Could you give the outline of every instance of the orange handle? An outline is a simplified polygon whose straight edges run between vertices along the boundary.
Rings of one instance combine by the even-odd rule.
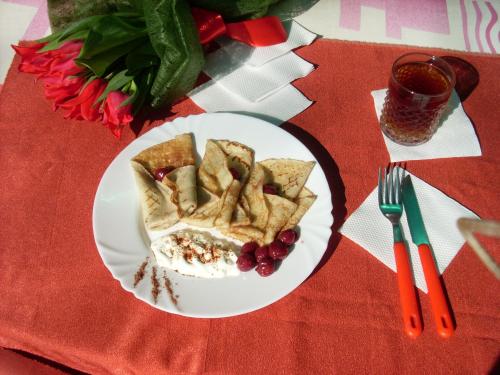
[[[421,261],[428,290],[430,300],[438,333],[444,338],[448,338],[453,334],[454,326],[450,311],[448,305],[434,260],[430,249],[428,245],[422,244],[418,246],[419,254]]]
[[[407,335],[413,338],[418,337],[422,331],[422,323],[421,316],[419,311],[415,289],[413,282],[411,267],[406,247],[403,242],[394,243],[394,248],[400,297],[400,301],[403,315],[404,328]]]

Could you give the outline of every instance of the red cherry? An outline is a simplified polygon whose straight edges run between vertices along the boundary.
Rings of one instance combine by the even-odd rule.
[[[272,184],[266,184],[264,185],[263,186],[263,191],[264,193],[274,195],[278,195],[278,189],[276,185]]]
[[[288,248],[286,244],[285,244],[279,240],[274,240],[269,246],[269,255],[272,259],[277,260],[281,260],[285,258],[288,254]]]
[[[250,270],[254,268],[256,264],[255,258],[252,254],[244,253],[246,254],[241,254],[238,258],[236,263],[238,268],[242,271],[245,272]]]
[[[292,229],[287,229],[287,230],[280,232],[277,238],[282,242],[287,245],[291,245],[293,244],[298,240],[298,236],[297,232]]]
[[[264,246],[258,247],[255,251],[255,258],[257,262],[259,262],[264,258],[268,257],[269,255],[269,246],[265,245]]]
[[[166,175],[174,169],[173,167],[166,167],[162,168],[159,168],[154,171],[154,176],[155,180],[162,181],[165,176]]]
[[[271,275],[275,270],[275,264],[274,260],[268,257],[266,257],[261,260],[258,264],[256,270],[259,275],[265,277]]]
[[[229,167],[229,170],[232,176],[235,180],[240,180],[240,176],[241,177],[239,173],[235,168],[231,167],[230,169]]]
[[[246,243],[241,247],[240,254],[246,254],[244,253],[254,254],[256,249],[259,247],[258,243],[253,241],[254,242],[248,242]]]

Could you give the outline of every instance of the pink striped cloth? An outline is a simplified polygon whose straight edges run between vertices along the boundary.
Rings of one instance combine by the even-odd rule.
[[[450,49],[460,51],[496,54],[500,52],[500,23],[498,19],[500,0],[400,0],[396,1],[382,0],[319,0],[306,11],[295,19],[309,30],[326,38],[389,44],[397,44]],[[22,39],[26,40],[39,38],[50,32],[46,0],[0,0],[0,90],[13,56],[10,44],[15,44]]]

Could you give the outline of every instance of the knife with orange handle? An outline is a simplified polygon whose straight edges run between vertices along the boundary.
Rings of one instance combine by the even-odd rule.
[[[403,179],[402,188],[402,194],[403,204],[407,217],[412,240],[418,247],[419,255],[423,269],[435,322],[438,334],[444,338],[449,338],[454,333],[454,323],[452,317],[443,288],[430,246],[430,242],[426,232],[415,191],[409,174]]]

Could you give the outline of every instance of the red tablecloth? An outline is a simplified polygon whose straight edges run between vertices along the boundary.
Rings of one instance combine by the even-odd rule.
[[[99,124],[62,120],[62,113],[54,113],[44,99],[41,87],[33,83],[33,77],[11,69],[0,97],[1,144],[0,159],[2,170],[0,224],[0,346],[28,351],[77,369],[94,373],[364,373],[485,373],[497,366],[500,346],[500,316],[499,283],[485,268],[467,245],[463,248],[443,275],[457,324],[456,334],[449,340],[440,339],[435,331],[427,295],[419,293],[425,325],[424,332],[416,341],[403,334],[395,274],[354,243],[336,234],[332,237],[322,266],[290,295],[268,307],[247,315],[215,320],[184,318],[159,311],[138,300],[122,289],[102,263],[94,243],[91,222],[93,200],[100,178],[111,161],[136,136],[128,130],[119,142]],[[374,111],[370,91],[385,87],[392,60],[411,48],[330,41],[318,41],[298,53],[318,66],[317,70],[295,85],[316,103],[282,126],[303,141],[316,155],[328,177],[334,200],[335,230],[375,186],[377,168],[388,163],[389,157],[383,142]],[[496,57],[434,51],[463,57],[478,68],[482,82],[463,105],[475,125],[484,156],[407,162],[408,169],[485,218],[498,218],[499,207],[500,117],[500,59]],[[187,99],[174,108],[175,116],[203,112]],[[145,124],[142,133],[154,125]]]

